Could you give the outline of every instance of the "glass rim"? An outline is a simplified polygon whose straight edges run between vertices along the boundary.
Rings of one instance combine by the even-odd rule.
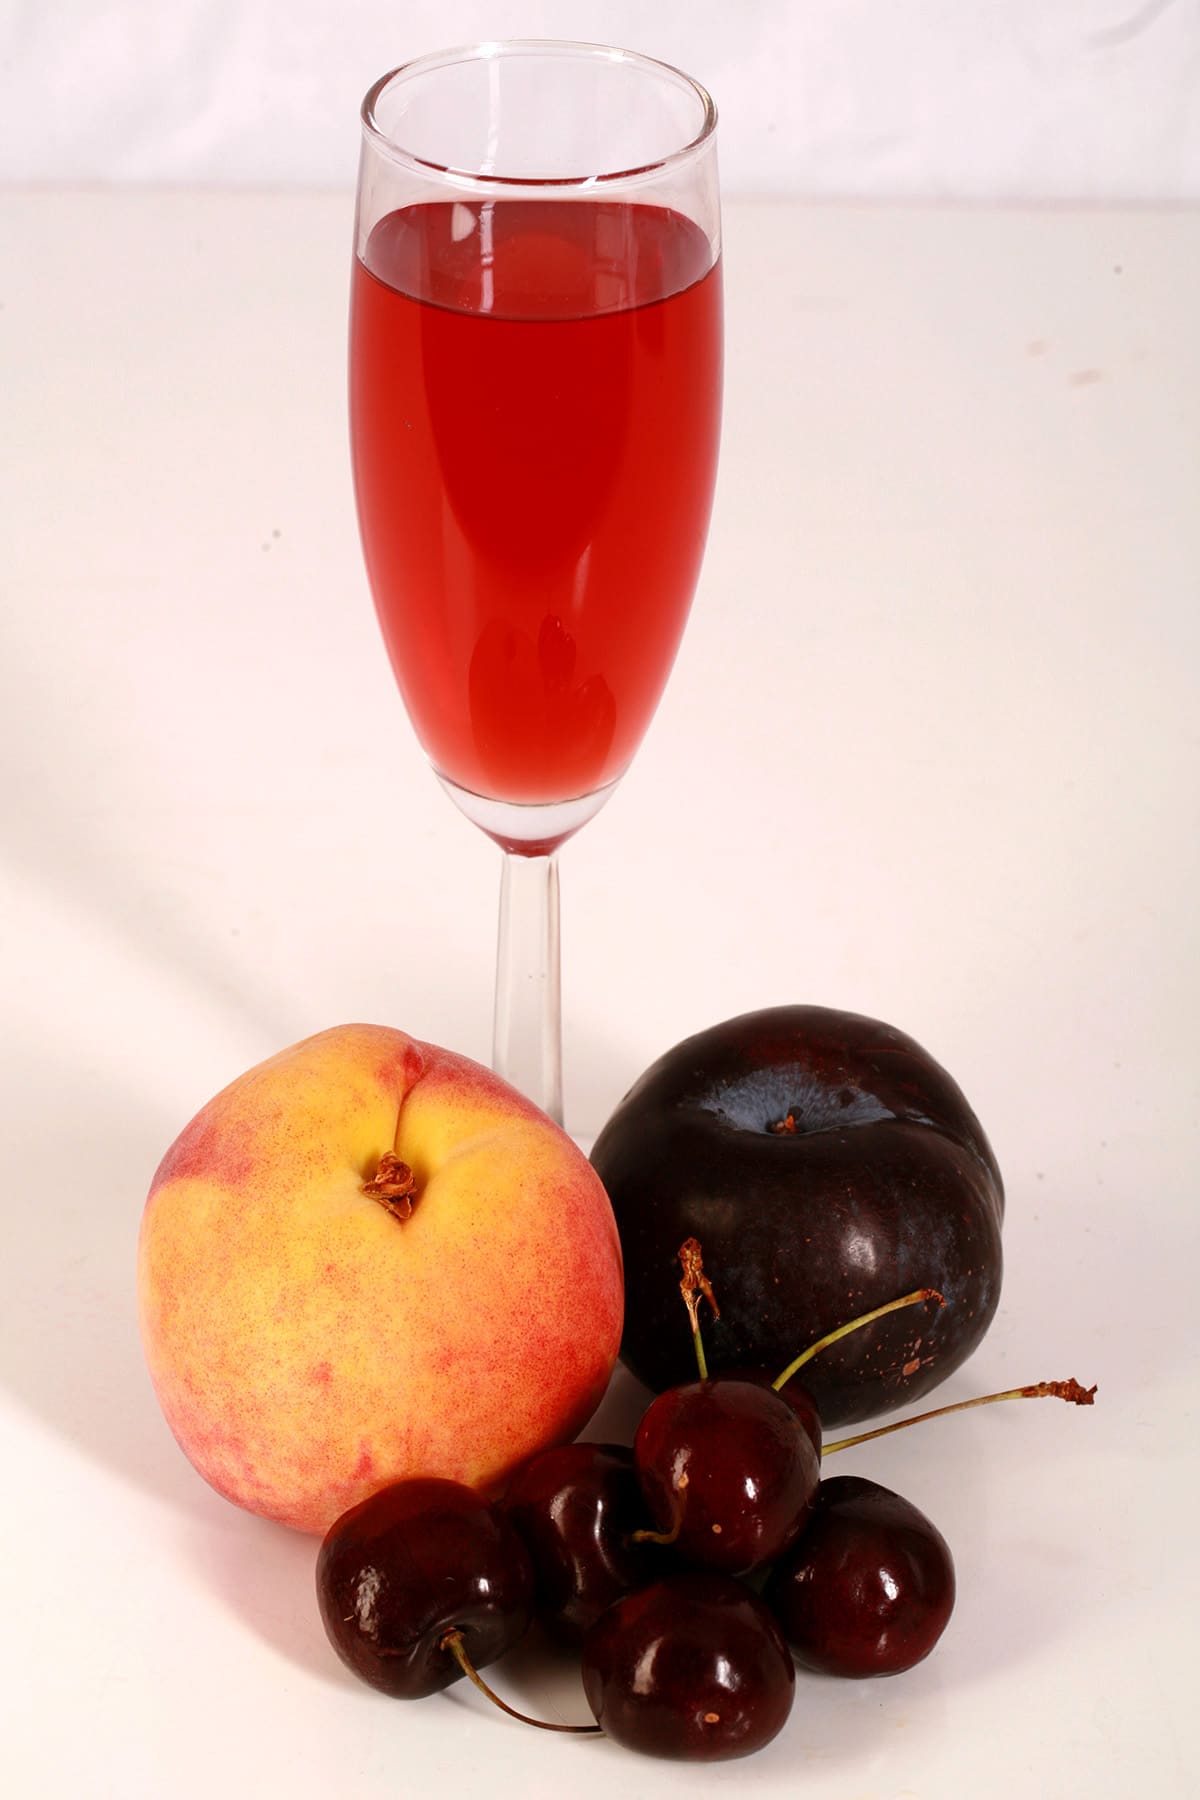
[[[571,188],[622,181],[657,173],[693,156],[715,132],[718,112],[710,94],[700,83],[677,66],[659,58],[607,44],[559,39],[520,38],[482,41],[422,55],[398,64],[372,83],[361,104],[360,116],[364,137],[390,158],[415,170],[451,180],[503,187]],[[407,149],[378,124],[374,111],[383,92],[398,78],[467,62],[476,62],[525,52],[582,54],[585,58],[632,64],[673,78],[691,91],[703,109],[700,129],[684,144],[662,156],[629,167],[568,176],[512,175],[475,171],[437,162]]]

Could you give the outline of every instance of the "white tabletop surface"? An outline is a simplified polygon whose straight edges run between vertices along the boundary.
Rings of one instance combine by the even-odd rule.
[[[1200,215],[1193,212],[727,206],[727,429],[709,553],[689,632],[655,725],[621,792],[562,854],[568,1124],[590,1135],[643,1066],[686,1033],[756,1005],[812,999],[875,1014],[915,1035],[953,1071],[984,1121],[1008,1181],[1007,1284],[992,1332],[944,1397],[1068,1374],[1100,1385],[1092,1412],[1044,1403],[989,1409],[850,1453],[843,1464],[900,1488],[935,1517],[957,1554],[959,1606],[936,1655],[910,1675],[876,1683],[801,1682],[789,1728],[762,1756],[701,1771],[519,1728],[464,1691],[404,1707],[355,1684],[327,1650],[311,1592],[314,1542],[235,1511],[196,1478],[162,1423],[142,1364],[133,1305],[133,1243],[156,1159],[201,1101],[248,1065],[316,1028],[375,1019],[487,1059],[497,852],[453,810],[422,763],[378,643],[356,541],[343,416],[350,195],[10,191],[0,197],[0,384],[2,423],[4,1058],[0,1726],[6,1791],[23,1796],[268,1796],[805,1794],[815,1800],[982,1800],[1194,1794],[1198,1288],[1197,621],[1200,581]],[[517,1704],[586,1716],[577,1680],[528,1652],[494,1674]],[[618,1381],[604,1429],[629,1429],[639,1395]]]

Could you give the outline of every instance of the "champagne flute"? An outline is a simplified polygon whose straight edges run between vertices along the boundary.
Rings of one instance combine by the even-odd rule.
[[[658,704],[681,638],[702,559],[716,469],[721,404],[722,312],[714,105],[699,84],[669,65],[619,49],[553,41],[487,43],[424,57],[385,74],[363,101],[350,330],[350,406],[353,471],[364,560],[392,668],[417,736],[448,794],[503,850],[493,1065],[561,1123],[562,1103],[557,848],[605,802],[631,761]]]

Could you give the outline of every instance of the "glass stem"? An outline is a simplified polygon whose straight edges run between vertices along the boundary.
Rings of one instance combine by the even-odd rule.
[[[493,1051],[493,1068],[558,1123],[563,1123],[561,1056],[561,1010],[558,871],[555,854],[522,855],[504,851],[501,883]]]

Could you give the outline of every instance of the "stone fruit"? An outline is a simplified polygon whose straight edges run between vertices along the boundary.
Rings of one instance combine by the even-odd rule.
[[[541,1452],[519,1470],[504,1494],[504,1510],[529,1550],[535,1581],[534,1613],[549,1635],[562,1643],[577,1646],[602,1612],[627,1592],[649,1584],[668,1569],[670,1557],[661,1547],[635,1540],[634,1534],[649,1523],[631,1450],[619,1445],[577,1442]]]
[[[381,1486],[412,1476],[436,1476],[489,1490],[538,1449],[573,1438],[600,1400],[615,1360],[622,1316],[621,1257],[613,1217],[599,1180],[567,1135],[496,1075],[460,1056],[380,1026],[351,1025],[305,1040],[245,1074],[208,1103],[168,1150],[152,1182],[139,1242],[138,1281],[142,1335],[153,1383],[170,1428],[200,1473],[224,1496],[255,1512],[317,1534]]]
[[[823,1434],[819,1412],[810,1392],[798,1375],[788,1380],[777,1391],[790,1407],[809,1438],[818,1457],[822,1454]],[[778,1371],[747,1367],[723,1370],[723,1377],[753,1382],[762,1387],[773,1388]]]
[[[757,1382],[718,1377],[689,1383],[665,1391],[648,1407],[635,1434],[634,1455],[642,1491],[657,1532],[684,1560],[734,1575],[746,1575],[784,1553],[804,1530],[820,1480],[820,1457],[809,1434],[788,1400]]]
[[[448,1645],[449,1633],[457,1633],[474,1669],[485,1667],[518,1641],[531,1621],[533,1574],[524,1546],[502,1514],[474,1491],[456,1482],[419,1478],[386,1486],[334,1522],[322,1542],[315,1571],[319,1606],[329,1640],[347,1666],[364,1681],[396,1698],[412,1699],[438,1692],[464,1673]]]
[[[773,1615],[750,1589],[729,1576],[709,1572],[675,1575],[618,1601],[602,1615],[583,1642],[582,1667],[585,1696],[596,1720],[615,1741],[645,1753],[689,1760],[717,1760],[745,1755],[764,1747],[781,1730],[791,1710],[795,1680],[792,1658]]]
[[[981,1126],[952,1078],[908,1036],[866,1017],[814,1006],[790,1006],[744,1015],[690,1038],[659,1059],[630,1090],[598,1137],[591,1158],[612,1199],[624,1250],[627,1303],[621,1355],[637,1377],[657,1391],[689,1379],[693,1355],[678,1310],[676,1259],[681,1240],[697,1236],[719,1287],[720,1315],[707,1334],[710,1373],[746,1366],[782,1370],[797,1350],[842,1322],[914,1288],[937,1289],[946,1302],[932,1317],[895,1313],[832,1346],[803,1371],[825,1427],[855,1421],[917,1399],[958,1367],[979,1342],[995,1311],[1000,1293],[1003,1192],[999,1171]]]
[[[913,1503],[865,1477],[832,1477],[821,1483],[813,1515],[800,1541],[773,1569],[762,1596],[778,1618],[797,1661],[809,1669],[844,1677],[865,1677],[906,1671],[930,1653],[950,1618],[955,1598],[955,1575],[951,1552],[940,1532]]]

